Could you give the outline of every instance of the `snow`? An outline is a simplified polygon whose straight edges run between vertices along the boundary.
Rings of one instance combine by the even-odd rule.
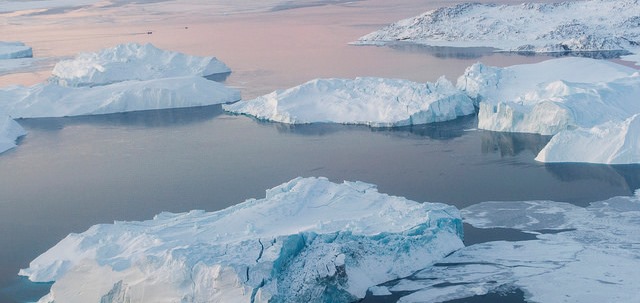
[[[492,47],[506,51],[519,52],[564,52],[619,51],[637,52],[640,40],[640,7],[636,0],[588,0],[556,3],[527,3],[512,5],[506,5],[471,3],[464,3],[449,7],[445,7],[429,11],[418,16],[399,21],[360,38],[355,44],[382,44],[402,41],[434,46],[473,47]]]
[[[581,162],[605,164],[621,164],[640,163],[640,114],[637,114],[632,117],[622,122],[609,122],[589,129],[581,128],[573,130],[565,130],[554,136],[551,140],[540,152],[536,158],[537,161],[546,162]]]
[[[608,61],[583,58],[563,58],[532,64],[518,65],[502,68],[485,66],[481,63],[477,63],[467,69],[458,80],[458,87],[479,103],[479,128],[495,131],[535,133],[546,135],[553,135],[563,130],[579,127],[591,127],[605,122],[623,120],[640,111],[640,103],[636,102],[635,97],[640,91],[640,78],[634,69]]]
[[[507,242],[503,241],[490,242],[469,246],[455,252],[436,265],[419,272],[409,280],[403,280],[389,290],[393,291],[418,290],[401,298],[398,302],[437,302],[518,288],[524,290],[526,302],[636,302],[640,291],[637,281],[637,270],[640,266],[640,235],[636,232],[640,226],[640,190],[633,197],[615,197],[605,201],[593,202],[586,208],[564,203],[549,201],[519,201],[483,202],[461,210],[465,221],[479,228],[514,228],[538,235],[536,240]]]
[[[264,199],[252,199],[218,212],[193,211],[186,213],[160,213],[153,220],[96,225],[82,233],[69,235],[52,248],[31,262],[29,268],[21,270],[20,274],[36,282],[55,281],[49,294],[39,302],[257,302],[276,301],[299,302],[345,302],[364,297],[368,288],[389,280],[409,275],[419,269],[427,267],[462,246],[462,225],[459,213],[454,207],[435,203],[418,203],[402,198],[379,193],[374,185],[358,182],[333,183],[324,178],[297,178],[267,191]]]
[[[16,140],[20,137],[26,135],[26,131],[16,122],[8,116],[2,114],[0,110],[0,154],[16,146]]]
[[[130,80],[146,80],[190,76],[206,76],[214,74],[231,72],[229,68],[222,62],[213,57],[199,57],[171,51],[162,50],[148,43],[143,45],[135,43],[122,44],[93,53],[81,53],[71,60],[63,60],[55,65],[50,82],[65,86],[94,86],[103,85]]]
[[[6,42],[0,41],[0,59],[7,59],[28,58],[33,56],[31,47],[27,46],[21,42]]]
[[[252,100],[222,106],[226,111],[254,116],[260,119],[293,124],[320,123],[364,124],[375,127],[383,127],[400,126],[445,121],[475,113],[472,100],[458,90],[448,80],[441,78],[435,83],[418,83],[405,80],[368,77],[351,79],[342,79],[334,78],[313,80],[301,85],[285,90],[279,90]]]

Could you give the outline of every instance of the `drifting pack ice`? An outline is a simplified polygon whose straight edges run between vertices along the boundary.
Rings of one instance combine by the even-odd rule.
[[[321,123],[362,124],[376,127],[386,127],[412,125],[452,120],[458,117],[473,114],[475,110],[472,100],[455,88],[451,82],[443,78],[434,83],[418,83],[405,80],[366,77],[351,79],[315,79],[299,86],[284,90],[279,90],[252,100],[223,105],[224,110],[234,113],[250,115],[260,119],[292,124]]]
[[[0,59],[13,59],[24,58],[28,58],[33,57],[32,48],[28,46],[21,42],[6,42],[0,41]]]
[[[264,199],[252,199],[218,212],[193,211],[179,214],[163,213],[148,221],[96,225],[81,234],[71,234],[32,262],[28,268],[19,272],[33,281],[55,281],[49,294],[38,302],[231,302],[349,302],[364,297],[368,288],[385,281],[406,276],[437,261],[462,246],[462,222],[458,211],[452,206],[434,203],[418,203],[402,198],[379,193],[374,185],[358,182],[333,183],[323,178],[297,178],[267,191]]]
[[[619,51],[637,53],[640,40],[640,7],[636,0],[589,0],[554,3],[527,3],[515,5],[507,5],[468,3],[432,10],[418,16],[399,21],[360,38],[355,44],[381,44],[402,41],[433,46],[472,47],[493,47],[501,50],[517,52],[566,52]]]
[[[64,60],[57,63],[52,72],[51,82],[63,86],[77,87],[82,86],[94,86],[103,85],[130,80],[144,80],[190,76],[206,76],[232,72],[225,64],[214,57],[199,57],[171,51],[162,50],[148,43],[143,45],[135,43],[122,44],[93,53],[81,53],[71,60]]]
[[[475,100],[479,105],[478,128],[495,131],[534,133],[545,135],[557,135],[536,159],[546,162],[583,162],[617,164],[639,162],[638,154],[640,150],[637,141],[638,123],[632,123],[631,117],[640,112],[640,103],[637,98],[640,94],[640,75],[634,69],[607,61],[581,58],[562,58],[534,64],[518,65],[504,68],[492,67],[478,63],[468,68],[458,80],[457,86]],[[582,148],[586,143],[602,143],[589,148]]]

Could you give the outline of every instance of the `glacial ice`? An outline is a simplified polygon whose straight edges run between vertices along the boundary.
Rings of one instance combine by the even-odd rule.
[[[588,0],[553,3],[527,3],[511,5],[464,3],[449,7],[445,7],[426,12],[418,16],[399,21],[360,38],[355,44],[382,44],[401,41],[434,46],[473,47],[492,47],[506,51],[519,52],[574,52],[597,51],[626,51],[636,54],[640,40],[640,7],[636,0]]]
[[[514,228],[538,235],[536,240],[522,241],[497,241],[471,245],[455,252],[437,264],[415,274],[411,280],[403,280],[388,288],[393,292],[410,290],[414,292],[401,298],[398,302],[437,302],[518,288],[522,289],[528,302],[636,302],[640,291],[637,281],[637,270],[640,266],[640,235],[637,231],[640,227],[640,189],[631,197],[615,197],[605,201],[594,202],[585,208],[566,203],[548,201],[496,202],[485,202],[467,207],[461,211],[465,221],[479,228]]]
[[[442,77],[435,83],[418,83],[405,80],[367,77],[351,79],[342,79],[334,78],[313,80],[301,85],[285,90],[279,90],[252,100],[244,101],[222,106],[226,111],[254,116],[260,119],[292,124],[321,123],[363,124],[375,127],[385,127],[411,125],[452,120],[458,117],[473,114],[475,110],[472,100],[455,88],[453,84]]]
[[[52,72],[52,76],[49,81],[58,85],[75,87],[82,86],[96,86],[131,80],[145,80],[191,76],[205,76],[222,73],[227,73],[231,70],[222,62],[213,57],[198,57],[160,49],[148,43],[143,45],[135,43],[122,44],[93,53],[81,53],[71,60],[64,60],[57,63]]]
[[[2,115],[2,111],[0,111],[0,154],[16,146],[16,140],[20,137],[25,135],[26,131],[16,122],[7,115]]]
[[[33,57],[32,48],[28,46],[21,42],[6,42],[0,41],[0,59],[11,59],[24,58],[28,58]]]
[[[264,199],[252,199],[218,212],[193,211],[186,213],[161,213],[152,220],[139,222],[119,222],[97,225],[80,234],[71,234],[33,261],[19,273],[36,282],[55,281],[49,294],[38,302],[104,302],[348,302],[364,297],[368,288],[389,280],[407,276],[440,260],[448,254],[462,247],[462,222],[458,211],[452,206],[434,203],[418,203],[402,198],[379,193],[374,185],[360,182],[333,183],[324,178],[298,178],[268,190]]]
[[[477,63],[467,69],[456,85],[479,103],[479,128],[495,131],[534,133],[545,135],[553,135],[563,130],[579,127],[591,127],[609,121],[620,121],[628,118],[635,113],[640,113],[640,103],[636,102],[636,97],[640,92],[640,77],[634,69],[608,61],[583,58],[563,58],[532,64],[518,65],[502,68],[486,66],[481,63]]]

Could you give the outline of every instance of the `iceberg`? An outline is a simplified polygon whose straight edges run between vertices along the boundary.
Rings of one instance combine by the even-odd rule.
[[[485,202],[470,206],[461,211],[465,222],[479,228],[513,228],[537,235],[537,239],[524,241],[494,241],[468,246],[455,252],[437,264],[422,271],[389,287],[390,292],[412,291],[397,302],[438,302],[497,292],[521,289],[527,302],[636,302],[640,291],[637,281],[637,270],[640,266],[640,235],[636,232],[640,226],[640,189],[633,197],[615,197],[608,200],[595,202],[586,207],[551,201],[513,201]]]
[[[26,131],[16,122],[8,116],[0,114],[0,154],[16,146],[16,140],[20,137],[26,135]]]
[[[292,124],[323,123],[362,124],[374,127],[386,127],[412,125],[452,120],[458,117],[475,113],[475,108],[471,99],[461,92],[450,82],[442,77],[435,83],[418,83],[405,80],[368,77],[348,79],[333,78],[312,80],[299,86],[284,90],[279,90],[252,100],[244,101],[222,106],[227,112],[250,115],[260,119]]]
[[[530,53],[616,51],[631,53],[637,52],[640,41],[640,7],[636,0],[589,0],[554,3],[526,3],[515,5],[506,5],[471,3],[464,3],[449,7],[445,7],[429,11],[418,16],[399,21],[360,38],[355,44],[383,44],[401,41],[433,46],[466,47],[493,47],[505,51]]]
[[[168,78],[140,81],[126,81],[103,86],[87,87],[67,87],[49,83],[42,83],[30,87],[14,86],[0,90],[0,95],[9,102],[0,103],[0,111],[5,111],[15,118],[61,117],[70,116],[104,114],[133,111],[211,105],[236,101],[240,99],[239,91],[227,87],[222,84],[200,77],[192,76],[190,77]]]
[[[486,66],[481,63],[477,63],[467,69],[457,82],[458,88],[464,91],[479,104],[479,128],[494,131],[534,133],[545,135],[553,135],[563,130],[581,127],[590,127],[610,121],[621,121],[640,111],[640,103],[636,102],[636,97],[640,92],[640,77],[634,69],[612,62],[583,58],[563,58],[532,64],[518,65],[502,68]]]
[[[368,288],[389,280],[410,275],[417,270],[429,266],[462,246],[462,224],[459,212],[452,206],[434,203],[418,203],[402,198],[379,193],[374,185],[361,182],[333,183],[324,178],[297,178],[267,191],[264,199],[252,199],[217,212],[192,211],[187,213],[161,213],[151,220],[139,222],[119,222],[97,225],[80,234],[71,234],[33,261],[18,273],[36,282],[55,281],[50,292],[38,302],[45,302],[267,302],[348,302],[364,297]]]
[[[0,59],[11,59],[24,58],[28,58],[33,57],[32,48],[28,46],[21,42],[6,42],[0,41]]]
[[[171,51],[162,50],[148,43],[143,45],[135,43],[122,44],[93,53],[81,53],[73,59],[60,61],[55,66],[52,72],[52,77],[48,80],[59,85],[75,87],[84,86],[96,86],[131,80],[147,80],[165,78],[171,78],[187,76],[207,76],[222,73],[227,73],[231,71],[225,64],[214,57],[199,57]]]
[[[554,136],[550,141],[540,152],[535,159],[541,162],[582,162],[604,164],[621,164],[640,163],[640,114],[637,114],[626,120],[621,122],[608,122],[588,129],[584,128],[563,131]]]

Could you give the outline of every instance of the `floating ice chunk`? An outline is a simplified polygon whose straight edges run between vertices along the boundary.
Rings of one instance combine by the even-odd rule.
[[[404,80],[366,77],[351,79],[317,79],[293,88],[273,92],[256,99],[223,106],[229,112],[254,116],[260,119],[292,124],[321,123],[361,124],[377,127],[401,126],[446,121],[474,113],[475,109],[472,102],[467,96],[456,89],[448,80],[441,78],[435,83],[417,83]]]
[[[206,76],[214,74],[231,72],[229,68],[222,62],[213,57],[196,57],[177,52],[162,50],[150,44],[142,45],[135,43],[122,44],[93,53],[81,53],[71,60],[63,60],[55,65],[50,81],[63,86],[96,86],[131,80],[144,80],[190,76]]]
[[[7,115],[2,115],[0,110],[0,153],[4,152],[16,146],[16,140],[20,137],[26,135],[26,131],[16,122]]]
[[[640,8],[635,0],[589,0],[557,3],[529,3],[510,5],[467,3],[432,10],[418,16],[399,21],[360,38],[355,44],[382,44],[400,41],[436,46],[471,47],[492,47],[507,51],[520,52],[552,52],[635,51],[640,40],[640,28],[638,24]]]
[[[636,97],[640,92],[640,77],[633,69],[611,62],[582,58],[562,58],[534,64],[518,65],[504,68],[490,67],[478,63],[468,68],[458,80],[458,88],[464,91],[479,103],[479,128],[496,131],[535,133],[546,135],[553,135],[563,130],[579,127],[591,127],[611,120],[621,121],[640,111],[640,103],[636,102]]]
[[[462,246],[461,235],[462,224],[457,209],[443,204],[421,203],[379,193],[374,185],[358,182],[332,183],[323,178],[298,178],[267,191],[265,199],[247,201],[217,212],[194,211],[180,214],[161,213],[152,220],[140,222],[118,222],[94,226],[80,234],[71,234],[19,272],[33,281],[55,281],[49,294],[40,302],[264,302],[271,301],[302,302],[345,302],[364,297],[368,288],[383,282],[408,275],[437,261]]]
[[[32,48],[28,46],[21,42],[4,42],[0,41],[0,59],[9,59],[24,58],[28,58],[33,57]]]
[[[554,136],[548,144],[540,152],[536,158],[537,161],[546,162],[580,162],[610,164],[621,164],[640,163],[640,114],[637,114],[632,117],[622,122],[608,122],[589,129],[582,128],[573,130],[566,130],[561,132]]]
[[[11,87],[0,90],[0,95],[7,96],[7,102],[0,104],[0,111],[4,111],[16,118],[55,117],[102,114],[143,110],[172,108],[209,105],[236,101],[240,99],[240,95],[237,90],[226,87],[222,84],[194,76],[194,77],[169,78],[141,81],[127,81],[104,86],[71,88],[48,83],[39,84],[31,87]]]

